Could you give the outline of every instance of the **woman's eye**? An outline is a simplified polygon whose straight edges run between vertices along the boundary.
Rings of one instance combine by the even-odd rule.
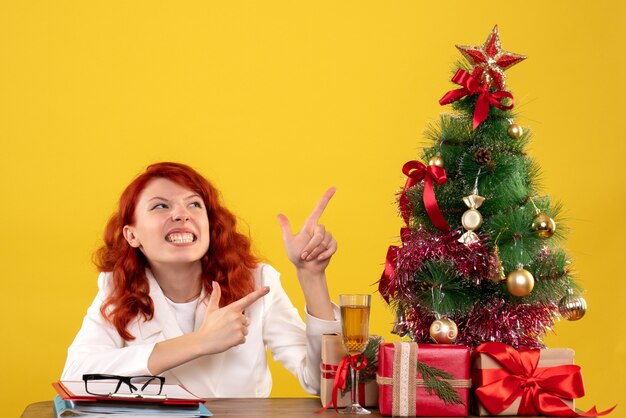
[[[201,208],[203,207],[202,203],[198,201],[195,201],[191,203],[191,205],[192,207]]]
[[[152,210],[157,209],[162,209],[167,208],[167,205],[164,203],[159,203],[155,205],[152,208]]]

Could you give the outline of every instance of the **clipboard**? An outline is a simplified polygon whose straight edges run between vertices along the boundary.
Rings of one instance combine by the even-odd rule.
[[[135,403],[154,403],[166,405],[196,405],[200,403],[204,404],[205,400],[194,395],[181,385],[175,384],[164,384],[162,391],[164,396],[160,397],[147,397],[135,396],[131,397],[125,396],[121,397],[115,396],[100,396],[87,393],[83,381],[58,381],[51,384],[62,400],[77,402],[86,402],[105,401]],[[103,389],[103,393],[114,392],[115,383],[100,382],[104,389],[105,385],[112,386],[110,390]]]

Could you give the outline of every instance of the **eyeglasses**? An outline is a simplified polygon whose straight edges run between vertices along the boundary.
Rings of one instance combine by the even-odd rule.
[[[83,379],[85,383],[85,389],[87,393],[98,396],[102,396],[126,398],[140,398],[165,399],[167,395],[160,395],[165,381],[165,377],[148,375],[136,376],[125,376],[102,374],[84,374]]]

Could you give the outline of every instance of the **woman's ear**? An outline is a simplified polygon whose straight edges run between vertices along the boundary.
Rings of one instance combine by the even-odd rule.
[[[132,248],[137,248],[140,246],[140,242],[136,236],[134,227],[129,225],[127,225],[123,227],[123,233],[124,237]]]

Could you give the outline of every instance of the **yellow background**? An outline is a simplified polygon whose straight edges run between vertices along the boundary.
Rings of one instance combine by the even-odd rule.
[[[228,205],[250,230],[257,252],[283,273],[283,283],[298,308],[304,301],[283,249],[275,214],[285,212],[298,227],[327,186],[336,185],[338,191],[322,220],[338,239],[340,248],[328,271],[331,292],[374,292],[388,245],[396,243],[401,222],[393,199],[404,181],[400,168],[424,143],[422,131],[444,111],[436,101],[449,89],[452,65],[460,56],[454,44],[481,45],[497,22],[504,50],[529,55],[529,59],[506,72],[521,124],[535,131],[531,152],[543,169],[542,190],[563,203],[571,233],[564,246],[571,252],[589,307],[586,318],[576,323],[558,323],[547,344],[574,348],[585,377],[587,396],[579,406],[622,404],[613,416],[621,416],[624,407],[626,336],[623,243],[625,239],[624,133],[625,7],[622,1],[427,2],[419,1],[265,1],[4,1],[0,6],[0,173],[1,358],[0,395],[3,416],[17,416],[28,403],[53,398],[50,382],[58,379],[70,344],[96,291],[96,271],[90,260],[123,187],[150,162],[171,160],[189,163],[215,182]],[[272,366],[275,380],[272,396],[303,396],[295,379],[279,366]],[[371,330],[393,340],[388,331],[393,317],[375,294]]]

